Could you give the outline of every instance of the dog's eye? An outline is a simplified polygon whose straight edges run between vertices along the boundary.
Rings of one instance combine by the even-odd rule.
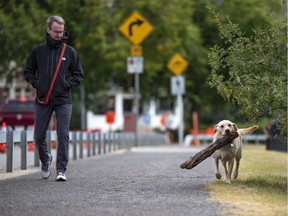
[[[224,125],[219,126],[222,128],[224,128]]]
[[[231,127],[231,124],[228,124],[229,127]]]

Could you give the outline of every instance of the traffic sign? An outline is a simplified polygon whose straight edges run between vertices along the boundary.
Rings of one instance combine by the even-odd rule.
[[[142,46],[138,45],[133,45],[130,50],[131,54],[131,56],[142,56]]]
[[[185,94],[185,80],[183,76],[174,76],[170,78],[171,86],[171,95],[180,95]]]
[[[150,33],[153,29],[153,26],[143,17],[137,12],[133,12],[131,16],[126,20],[124,22],[119,28],[119,29],[124,35],[126,37],[134,44],[136,45],[141,43]]]
[[[142,57],[128,57],[127,60],[127,69],[128,73],[142,73],[143,71],[143,66],[144,58]]]
[[[176,75],[178,75],[182,73],[186,68],[188,65],[188,63],[180,54],[176,53],[171,59],[168,63],[167,67]]]

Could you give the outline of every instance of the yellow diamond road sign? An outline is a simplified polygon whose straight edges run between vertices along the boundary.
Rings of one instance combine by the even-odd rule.
[[[176,75],[178,75],[182,73],[186,68],[188,66],[188,62],[179,54],[178,53],[174,55],[168,63],[167,67]]]
[[[137,12],[134,12],[128,19],[124,21],[124,23],[120,26],[119,30],[134,44],[137,45],[141,43],[150,33],[153,29],[153,26],[144,18]]]

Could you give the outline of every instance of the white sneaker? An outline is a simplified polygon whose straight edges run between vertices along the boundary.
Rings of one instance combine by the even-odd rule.
[[[45,163],[42,164],[41,171],[41,177],[44,179],[48,179],[51,173],[51,169],[50,169],[52,161],[53,158],[51,154],[48,154],[49,160]]]
[[[56,181],[66,181],[67,179],[64,173],[65,172],[57,172]]]

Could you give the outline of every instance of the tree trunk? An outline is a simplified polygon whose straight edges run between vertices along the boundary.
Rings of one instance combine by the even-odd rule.
[[[231,132],[230,134],[226,135],[222,138],[217,140],[213,143],[212,143],[207,147],[196,154],[186,161],[181,164],[180,167],[183,169],[191,169],[196,166],[204,160],[212,155],[215,151],[228,144],[231,144],[235,138],[236,138],[240,135],[236,132]]]

